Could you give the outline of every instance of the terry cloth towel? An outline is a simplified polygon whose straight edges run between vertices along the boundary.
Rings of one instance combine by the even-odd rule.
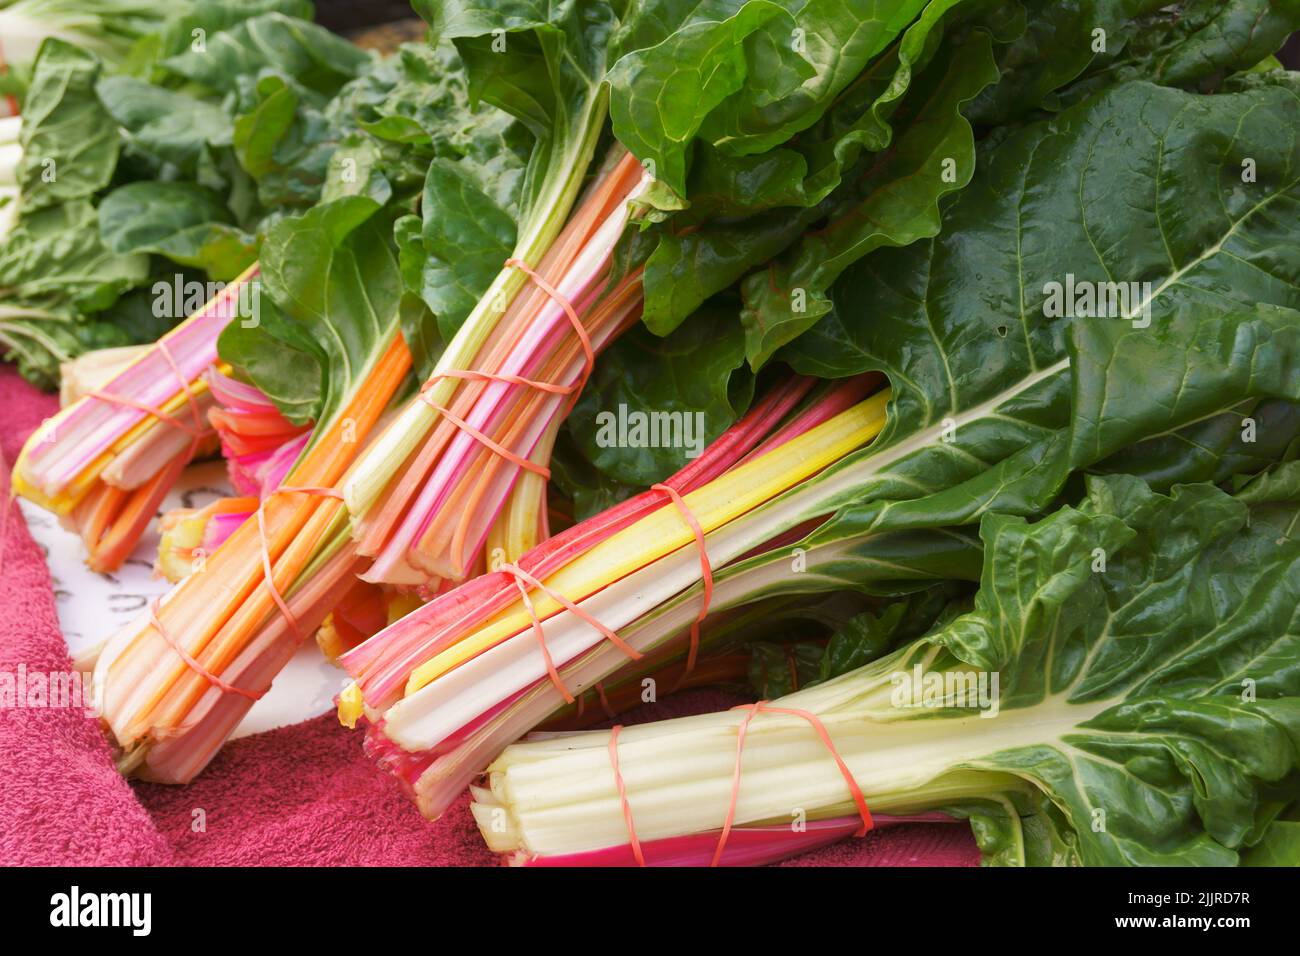
[[[0,708],[0,865],[494,865],[498,860],[486,849],[470,816],[467,797],[435,823],[423,819],[392,777],[377,769],[362,753],[360,734],[343,729],[331,715],[231,742],[194,783],[181,787],[126,782],[115,770],[108,748],[95,722],[79,708],[20,705]],[[30,387],[7,365],[0,368],[0,448],[3,452],[0,550],[0,674],[67,674],[71,669],[43,554],[28,532],[16,504],[10,502],[8,470],[27,435],[56,408],[56,400]],[[789,860],[785,865],[885,866],[976,865],[979,858],[967,826],[930,824],[892,827]],[[624,718],[628,722],[724,708],[738,701],[729,695],[698,690]]]

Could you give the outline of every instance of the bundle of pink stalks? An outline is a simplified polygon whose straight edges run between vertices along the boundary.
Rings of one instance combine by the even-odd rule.
[[[521,600],[517,573],[492,571],[458,586],[392,625],[340,658],[339,662],[353,677],[356,685],[344,694],[359,694],[364,707],[367,752],[405,783],[425,815],[436,819],[501,750],[568,703],[551,678],[544,677],[486,708],[479,716],[431,748],[417,752],[406,751],[384,734],[384,713],[403,699],[409,677],[418,668]],[[661,484],[681,496],[702,487],[746,461],[770,451],[829,420],[854,405],[877,386],[880,377],[870,374],[822,386],[812,377],[792,376],[773,387],[737,422],[709,445],[699,457]],[[543,580],[604,541],[661,509],[675,507],[665,490],[658,485],[548,539],[517,560],[516,567],[533,580]],[[698,648],[698,635],[691,633],[688,669]],[[688,632],[684,630],[674,639],[685,651]],[[590,596],[573,594],[570,601],[582,601]],[[341,718],[350,709],[340,706]]]
[[[217,433],[232,483],[240,495],[262,497],[279,486],[311,438],[311,424],[295,425],[286,419],[268,396],[255,386],[234,379],[214,367],[208,370],[206,379],[217,404],[208,411],[208,420]]]
[[[505,560],[511,560],[546,534],[545,488],[551,451],[557,430],[590,375],[595,355],[641,317],[641,270],[615,280],[611,278],[614,251],[630,220],[630,205],[649,178],[635,158],[625,152],[599,174],[534,269],[512,258],[505,268],[523,273],[525,283],[489,334],[470,368],[437,372],[425,385],[421,395],[436,415],[425,438],[386,485],[373,508],[352,511],[359,554],[375,559],[362,578],[375,583],[422,586],[432,593],[482,570],[485,547],[496,526]],[[434,399],[434,391],[454,378],[455,391],[444,404]],[[401,418],[389,427],[409,427],[409,421]]]
[[[203,377],[216,404],[208,410],[208,420],[220,442],[229,475],[238,497],[221,498],[200,508],[176,508],[162,515],[159,525],[162,535],[155,569],[158,575],[176,583],[197,568],[256,510],[261,500],[278,489],[311,437],[311,425],[294,425],[285,418],[268,396],[256,387],[232,378],[213,365]]]
[[[113,571],[131,554],[161,502],[188,462],[215,449],[215,437],[205,418],[215,400],[202,375],[217,359],[217,338],[228,323],[246,311],[248,290],[257,275],[255,266],[215,297],[204,308],[158,340],[120,373],[46,421],[28,440],[14,468],[14,490],[65,519],[84,539],[92,569]]]

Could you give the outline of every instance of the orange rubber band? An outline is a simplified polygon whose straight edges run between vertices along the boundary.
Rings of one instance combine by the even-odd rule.
[[[185,377],[165,341],[160,339],[156,343],[157,348],[169,365],[181,387],[192,416],[195,430],[201,432],[203,428],[203,420],[198,408],[194,394],[191,390],[189,381]]]
[[[254,701],[259,700],[265,693],[254,693],[230,684],[204,668],[179,643],[163,626],[158,616],[158,598],[149,603],[151,625],[187,665],[212,685],[227,693],[235,693]],[[262,504],[255,513],[261,541],[264,573],[268,589],[273,599],[285,617],[295,635],[301,641],[302,634],[297,621],[273,581],[271,565],[262,514]],[[311,487],[285,487],[274,490],[268,497],[281,493],[302,493],[326,496],[342,500],[342,494],[335,489]]]
[[[420,396],[423,401],[442,415],[455,426],[471,436],[490,450],[508,461],[523,469],[539,475],[549,481],[551,474],[549,468],[542,466],[512,452],[442,406],[435,403],[426,396],[426,389],[433,384],[434,378],[421,387]]]
[[[505,268],[517,268],[528,276],[552,299],[560,305],[579,339],[584,353],[584,368],[578,382],[570,386],[566,386],[534,380],[508,373],[492,373],[475,370],[451,370],[434,374],[420,387],[419,398],[457,427],[494,453],[520,468],[550,480],[550,469],[514,453],[442,406],[435,403],[427,397],[427,390],[441,379],[454,378],[465,380],[495,381],[532,388],[553,394],[568,395],[575,400],[592,372],[595,360],[594,348],[589,335],[572,303],[551,284],[522,260],[511,258],[504,263]]]
[[[284,617],[296,639],[300,642],[304,636],[297,620],[274,582],[273,573],[263,515],[263,509],[267,500],[280,493],[300,493],[320,496],[343,500],[343,494],[334,488],[282,486],[269,493],[259,505],[255,513],[261,547],[261,553],[265,583],[273,601]]]
[[[862,837],[873,827],[874,823],[864,796],[851,772],[841,757],[824,725],[817,716],[806,710],[768,706],[766,701],[761,700],[749,705],[743,705],[732,709],[748,711],[738,728],[735,766],[730,800],[719,841],[710,866],[718,866],[733,825],[739,792],[741,776],[741,759],[749,724],[758,713],[784,714],[799,717],[807,721],[831,754],[847,785],[862,820],[862,825],[853,836]]]
[[[594,686],[604,714],[610,719],[614,719],[617,715],[610,703],[607,696],[602,682],[597,682]]]
[[[611,735],[609,745],[609,753],[615,781],[619,795],[634,857],[639,867],[645,867],[646,863],[640,843],[635,828],[631,809],[619,764],[617,746],[618,736],[623,726],[615,724],[611,730]]]
[[[474,370],[460,370],[454,369],[434,374],[426,383],[422,389],[441,379],[448,378],[476,381],[495,381],[515,385],[519,385],[554,394],[566,395],[573,392],[577,386],[565,386],[531,379],[507,373],[491,373]]]
[[[690,630],[690,648],[685,670],[678,682],[678,687],[695,668],[700,644],[700,627],[708,614],[713,592],[713,575],[702,527],[677,490],[665,484],[656,484],[651,486],[651,490],[660,491],[668,495],[693,533],[699,553],[703,584],[703,599],[699,613]]]
[[[189,425],[151,405],[124,396],[120,396],[98,390],[86,392],[86,397],[101,400],[109,403],[132,408],[150,415],[168,425],[192,436],[196,434],[193,426]],[[196,437],[202,437],[201,433]]]
[[[159,340],[155,345],[170,366],[180,385],[194,421],[194,425],[187,425],[177,418],[164,412],[160,408],[126,397],[98,390],[86,392],[87,397],[135,409],[150,415],[168,425],[192,436],[191,456],[197,450],[198,442],[213,430],[204,426],[197,405],[195,397],[190,389],[190,384],[181,371],[178,364],[163,341]]]
[[[535,610],[525,585],[538,589],[598,631],[633,661],[642,659],[643,655],[625,642],[612,630],[564,596],[546,585],[534,576],[511,563],[506,563],[495,569],[512,577],[520,593],[523,604],[532,621],[532,629],[537,638],[550,679],[567,703],[574,704],[576,699],[563,682],[560,676],[547,647],[542,622]]]
[[[572,303],[549,282],[525,262],[513,257],[506,260],[504,264],[506,268],[517,268],[533,281],[543,292],[560,306],[569,320],[581,344],[585,357],[584,370],[578,382],[573,389],[575,398],[585,385],[594,367],[595,361],[594,349],[589,335]]]
[[[180,645],[178,641],[163,627],[157,615],[160,600],[155,598],[148,606],[152,626],[184,662],[187,666],[213,686],[225,693],[234,693],[254,701],[260,700],[264,693],[255,693],[228,683],[206,669]]]

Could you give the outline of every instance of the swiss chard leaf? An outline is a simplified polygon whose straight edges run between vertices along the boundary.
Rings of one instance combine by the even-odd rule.
[[[32,211],[62,202],[89,198],[112,180],[120,149],[116,123],[105,111],[94,93],[101,66],[96,57],[54,37],[44,42],[34,67],[24,106],[20,138],[22,158],[16,174],[24,210]]]
[[[206,47],[208,37],[235,26],[247,19],[263,13],[276,12],[304,21],[311,20],[314,10],[310,0],[191,0],[183,8],[169,16],[161,28],[150,32],[136,41],[121,72],[152,79],[151,74],[162,73],[157,64],[164,59]]]
[[[397,235],[407,287],[418,293],[437,317],[442,336],[450,340],[510,255],[516,240],[516,223],[513,217],[475,182],[475,178],[465,168],[466,164],[439,157],[429,165],[422,204],[423,222],[410,216],[400,221]]]
[[[239,275],[256,260],[255,239],[232,224],[228,207],[216,193],[194,183],[182,182],[139,182],[122,186],[106,196],[99,206],[100,231],[105,245],[112,251],[121,253],[144,252],[160,254],[180,264],[203,269],[215,280],[227,281]]]
[[[316,436],[325,431],[321,423],[331,423],[397,335],[404,291],[389,219],[381,214],[379,204],[369,197],[354,196],[319,205],[301,216],[284,220],[270,229],[262,248],[263,295],[269,295],[276,308],[314,343],[315,349],[304,347],[301,334],[291,338],[278,331],[278,322],[247,329],[232,325],[222,343],[225,348],[247,336],[282,354],[282,359],[273,366],[268,360],[244,370],[258,387],[285,402],[282,412],[317,422]],[[309,365],[302,356],[315,354],[320,371],[318,399],[309,415],[304,415],[304,384],[294,380]],[[262,345],[244,342],[237,353],[247,356]]]
[[[903,246],[938,233],[940,226],[939,204],[943,197],[966,186],[975,170],[975,142],[970,126],[960,113],[964,104],[997,78],[987,36],[979,32],[953,50],[940,69],[924,72],[894,120],[902,129],[896,141],[852,187],[836,195],[828,224],[805,236],[793,250],[744,282],[745,308],[741,316],[747,335],[747,358],[755,369],[766,363],[778,348],[799,336],[832,308],[826,293],[845,268],[873,250],[883,246]]]
[[[741,369],[744,360],[742,336],[728,309],[708,307],[670,336],[661,338],[640,327],[629,331],[603,353],[594,374],[565,425],[584,457],[609,478],[626,487],[643,489],[680,469],[731,424],[752,398],[753,376]]]
[[[432,36],[453,41],[465,66],[471,101],[484,101],[518,118],[536,138],[519,201],[519,246],[535,257],[534,244],[544,248],[563,223],[551,222],[554,207],[563,195],[571,195],[591,161],[606,109],[605,79],[611,37],[616,26],[615,11],[609,4],[583,0],[557,5],[536,0],[517,0],[503,5],[472,0],[418,0],[413,6],[430,24]]]
[[[180,91],[168,89],[130,76],[108,76],[97,84],[98,97],[114,120],[121,126],[128,142],[138,149],[174,164],[192,176],[202,162],[209,161],[211,148],[230,146],[233,129],[232,120],[219,103]]]
[[[287,420],[294,424],[309,424],[322,411],[328,355],[309,325],[285,318],[268,295],[259,301],[257,330],[252,332],[242,323],[230,323],[218,338],[218,352],[240,375],[256,386],[271,399]]]
[[[166,70],[216,91],[233,92],[241,76],[255,76],[264,69],[273,69],[294,78],[305,87],[325,95],[333,95],[345,82],[354,77],[371,55],[321,26],[277,12],[268,12],[238,22],[208,38],[201,49],[191,48],[162,60],[160,65]]]
[[[101,241],[96,211],[88,200],[66,202],[27,214],[0,248],[0,291],[8,301],[54,300],[81,314],[109,308],[126,290],[144,282],[149,274],[147,257],[143,255],[120,255],[106,248]]]
[[[853,79],[898,36],[926,5],[924,0],[896,0],[890,3],[833,3],[814,0],[781,5],[762,0],[689,4],[645,3],[620,36],[621,57],[611,72],[611,116],[616,134],[640,159],[652,162],[656,177],[681,195],[686,195],[691,148],[696,138],[737,157],[766,152],[814,123]]]
[[[1039,786],[1073,834],[1070,858],[1088,864],[1232,864],[1249,834],[1268,785],[1288,778],[1300,762],[1300,676],[1296,630],[1300,591],[1300,539],[1295,534],[1298,501],[1251,507],[1207,485],[1180,486],[1170,497],[1158,496],[1135,478],[1094,480],[1088,500],[1030,526],[1022,519],[989,514],[984,520],[985,566],[974,610],[925,638],[922,645],[944,648],[959,662],[1000,675],[1000,696],[988,743],[966,740],[966,747],[991,747],[988,753],[967,753],[958,766],[1010,772]],[[1017,726],[1039,727],[1026,743],[1011,743]],[[928,667],[941,671],[954,666],[942,657]]]
[[[1077,473],[1126,467],[1145,451],[1150,475],[1163,483],[1207,476],[1224,481],[1238,466],[1256,467],[1296,442],[1295,402],[1300,399],[1300,315],[1289,308],[1245,305],[1250,300],[1300,306],[1300,250],[1291,213],[1300,197],[1300,142],[1275,135],[1296,121],[1300,107],[1287,82],[1211,98],[1135,83],[1006,138],[947,211],[941,237],[902,250],[879,250],[851,269],[834,288],[836,310],[783,353],[800,371],[834,375],[877,369],[888,375],[892,391],[886,426],[870,447],[813,479],[784,505],[794,523],[840,509],[802,543],[818,573],[784,576],[772,590],[850,586],[894,594],[936,578],[970,578],[971,541],[962,532],[989,510],[1030,516],[1051,508]],[[1109,317],[1059,315],[1045,306],[1052,282],[1139,282],[1131,309]],[[1212,220],[1175,215],[1192,202],[1217,211]],[[1240,156],[1257,158],[1258,178],[1243,184]],[[784,556],[753,558],[725,572],[739,574]],[[1247,409],[1258,416],[1248,441],[1240,417]]]
[[[1198,0],[1170,5],[1151,1],[1140,4],[1143,14],[1127,24],[1120,42],[1111,44],[1106,54],[1098,56],[1082,77],[1048,102],[1054,107],[1077,102],[1105,87],[1136,78],[1148,78],[1167,86],[1217,85],[1227,73],[1249,69],[1279,49],[1288,36],[1300,27],[1300,6],[1291,1],[1279,3],[1268,0]]]
[[[691,207],[657,229],[657,242],[646,263],[647,291],[645,321],[664,335],[706,299],[769,260],[777,259],[767,270],[750,276],[744,284],[748,358],[755,369],[766,363],[779,346],[796,337],[826,312],[825,290],[850,262],[882,244],[905,244],[938,231],[938,200],[967,183],[974,165],[972,132],[962,115],[963,105],[998,77],[989,47],[992,39],[1014,34],[1022,25],[998,7],[953,0],[932,0],[910,26],[891,21],[888,30],[901,32],[899,38],[865,67],[828,103],[807,102],[806,126],[786,143],[759,155],[734,155],[706,142],[697,143],[687,189]]]

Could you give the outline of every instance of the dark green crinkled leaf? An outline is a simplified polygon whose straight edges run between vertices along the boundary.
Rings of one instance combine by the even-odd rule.
[[[101,237],[110,250],[121,253],[146,252],[162,255],[179,264],[203,269],[213,280],[226,281],[235,278],[257,259],[254,239],[229,222],[230,212],[222,199],[215,193],[193,183],[179,182],[139,182],[120,187],[107,195],[100,204],[99,214]]]
[[[1022,720],[1039,725],[1032,742],[966,758],[961,765],[1012,772],[1043,787],[1076,835],[1078,859],[1086,864],[1231,864],[1251,829],[1264,783],[1286,779],[1300,762],[1300,672],[1296,629],[1300,590],[1300,539],[1294,535],[1298,502],[1251,508],[1208,485],[1181,486],[1168,498],[1154,494],[1135,478],[1098,479],[1080,510],[1067,508],[1032,526],[1017,518],[989,514],[981,525],[987,559],[974,611],[924,639],[963,662],[1000,675],[999,713],[992,739]],[[930,669],[952,666],[940,659]]]
[[[970,130],[958,111],[963,102],[997,76],[989,57],[989,38],[1013,35],[1024,26],[1001,7],[955,0],[931,0],[910,25],[897,19],[908,4],[898,4],[886,32],[901,31],[901,37],[872,61],[829,102],[803,101],[808,113],[795,137],[764,153],[743,156],[705,141],[696,142],[687,189],[691,207],[656,229],[657,239],[646,261],[646,325],[664,335],[708,298],[806,236],[804,249],[788,252],[774,267],[751,276],[746,282],[750,361],[757,367],[766,362],[774,349],[815,322],[824,311],[824,287],[851,261],[882,242],[906,242],[937,230],[937,199],[965,183],[973,166]],[[884,16],[885,5],[874,5],[871,16]],[[797,267],[799,282],[784,274]],[[880,27],[875,22],[864,31],[869,36]]]
[[[1247,70],[1279,49],[1290,34],[1300,28],[1300,5],[1293,0],[1202,0],[1168,5],[1149,0],[1138,5],[1129,0],[1129,6],[1140,6],[1145,13],[1128,24],[1118,42],[1109,43],[1106,55],[1099,55],[1082,77],[1050,102],[1052,106],[1077,102],[1109,85],[1136,78],[1148,78],[1165,85],[1189,87],[1196,84],[1216,84],[1227,72]]]
[[[425,212],[423,222],[417,232],[413,218],[404,219],[397,235],[407,287],[418,293],[437,317],[443,338],[450,340],[511,253],[516,239],[516,221],[478,186],[460,163],[436,158],[429,166],[422,206]]]
[[[861,70],[888,46],[925,6],[924,0],[897,0],[891,3],[806,1],[783,5],[761,0],[689,4],[669,2],[642,4],[620,38],[621,57],[611,72],[611,117],[616,135],[640,158],[654,163],[655,175],[677,193],[685,195],[691,144],[697,139],[718,146],[729,154],[741,156],[765,152],[812,125]]]
[[[753,387],[753,377],[741,369],[744,359],[742,334],[726,308],[706,309],[672,335],[662,339],[641,328],[633,328],[602,354],[593,376],[568,419],[567,428],[584,457],[615,482],[644,489],[681,468],[732,423],[749,402]],[[645,433],[636,431],[639,422]]]
[[[809,502],[791,521],[839,511],[805,540],[811,571],[772,583],[773,593],[852,586],[891,594],[937,578],[970,578],[973,549],[965,531],[990,510],[1031,516],[1052,507],[1077,473],[1134,464],[1145,442],[1147,470],[1160,483],[1207,477],[1225,480],[1239,467],[1260,468],[1263,448],[1280,454],[1297,440],[1294,403],[1300,400],[1300,313],[1248,301],[1300,306],[1300,247],[1292,232],[1300,184],[1300,141],[1275,135],[1300,119],[1300,103],[1285,84],[1208,97],[1135,83],[1011,136],[991,153],[973,181],[948,209],[940,238],[904,249],[877,251],[849,271],[835,287],[835,311],[783,353],[800,371],[836,375],[878,369],[888,375],[892,389],[888,420],[871,447],[813,479],[796,500]],[[1079,281],[1148,281],[1150,317],[1072,318],[1044,314],[1045,284],[1071,274]],[[1260,414],[1252,444],[1223,431],[1247,408]],[[1238,154],[1258,157],[1258,179],[1241,184]],[[1215,219],[1178,217],[1169,206],[1218,209]],[[725,572],[739,575],[783,557],[756,557]],[[1158,210],[1151,205],[1156,177],[1164,184]]]
[[[894,117],[902,131],[895,142],[861,179],[836,200],[829,223],[804,237],[788,254],[744,282],[745,306],[740,318],[747,331],[747,358],[754,368],[762,367],[780,347],[798,337],[832,307],[826,293],[845,268],[879,246],[903,246],[938,233],[940,225],[939,203],[944,196],[966,186],[974,172],[975,160],[974,139],[969,125],[960,112],[963,105],[997,77],[985,35],[977,34],[953,51],[940,70],[928,71],[915,81],[912,96]]]
[[[916,638],[947,618],[967,609],[968,602],[957,597],[960,589],[950,583],[945,583],[915,593],[901,600],[892,602],[878,612],[867,611],[853,617],[832,635],[819,662],[816,683],[844,674],[873,660],[905,641]]]

